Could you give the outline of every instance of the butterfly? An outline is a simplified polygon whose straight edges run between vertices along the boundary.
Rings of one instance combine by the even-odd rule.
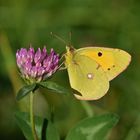
[[[74,95],[77,99],[84,100],[96,100],[102,97],[106,94],[109,89],[109,82],[125,70],[130,63],[131,59],[131,55],[125,51],[120,49],[113,48],[95,47],[86,47],[78,49],[71,47],[66,46],[65,63],[65,65],[67,69],[70,83],[70,86],[81,94],[74,94]]]

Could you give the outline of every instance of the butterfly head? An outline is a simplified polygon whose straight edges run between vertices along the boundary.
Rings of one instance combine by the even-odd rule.
[[[76,49],[72,46],[66,45],[66,49],[67,53],[69,53],[73,54],[75,50]]]

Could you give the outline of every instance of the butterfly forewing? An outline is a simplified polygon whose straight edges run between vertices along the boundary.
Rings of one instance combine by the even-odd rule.
[[[97,47],[87,47],[79,49],[77,51],[78,54],[86,56],[92,59],[98,63],[103,69],[105,71],[107,78],[108,76],[109,81],[116,77],[118,75],[123,71],[126,69],[129,64],[131,60],[131,56],[126,52],[122,50],[118,49],[109,48]]]

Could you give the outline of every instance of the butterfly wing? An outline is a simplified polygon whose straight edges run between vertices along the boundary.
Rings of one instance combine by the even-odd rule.
[[[109,80],[109,81],[116,77],[118,75],[123,71],[126,69],[129,64],[131,60],[131,55],[126,52],[122,50],[118,49],[109,48],[95,47],[87,47],[79,49],[77,51],[78,54],[86,56],[94,60],[102,67],[106,74]]]
[[[92,59],[86,56],[81,56],[83,55],[76,54],[72,59],[67,62],[67,67],[70,83],[71,87],[79,92],[82,95],[74,94],[76,98],[83,100],[95,100],[100,98],[105,95],[109,88],[109,82],[103,70],[98,64],[97,62]],[[67,61],[67,58],[66,59]]]

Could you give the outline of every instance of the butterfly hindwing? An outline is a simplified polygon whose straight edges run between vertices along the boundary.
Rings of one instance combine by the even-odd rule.
[[[67,66],[68,73],[71,87],[81,93],[81,95],[73,94],[77,97],[76,98],[83,100],[94,100],[100,98],[105,95],[109,88],[109,83],[108,79],[105,74],[104,71],[97,62],[90,58],[86,56],[82,55],[78,54],[80,53],[75,53],[75,54],[69,62]]]

